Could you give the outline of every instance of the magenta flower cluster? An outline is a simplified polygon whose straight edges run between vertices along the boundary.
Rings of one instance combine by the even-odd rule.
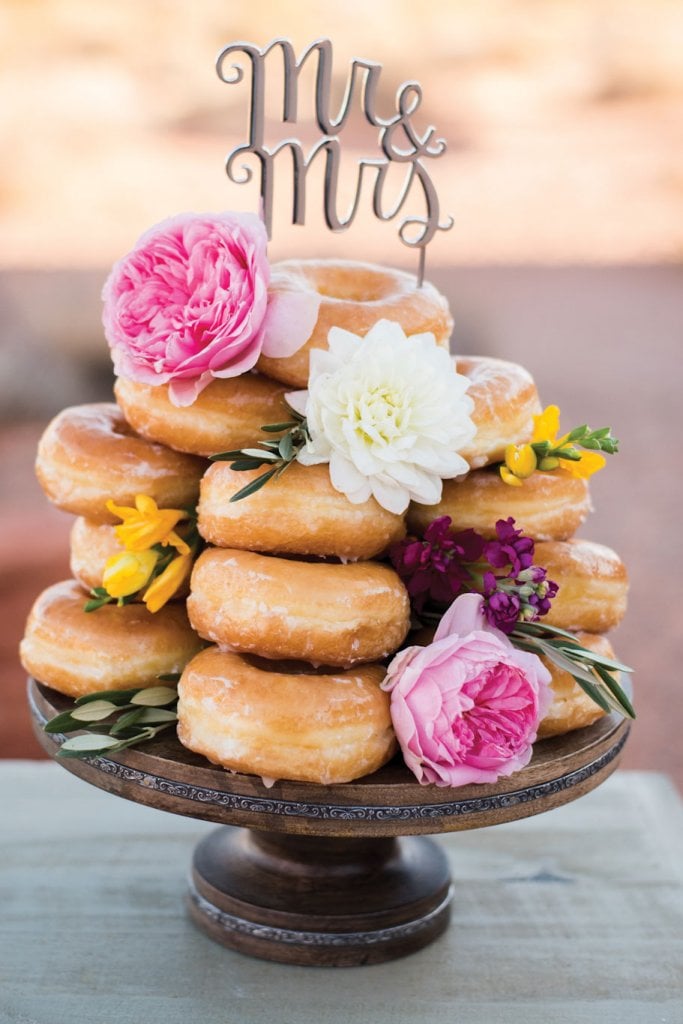
[[[390,556],[394,566],[406,585],[417,615],[443,610],[461,593],[478,593],[484,597],[483,611],[488,623],[506,633],[510,633],[518,621],[535,621],[548,612],[558,589],[557,584],[547,578],[546,569],[533,564],[535,542],[516,528],[514,519],[500,520],[495,525],[496,538],[488,541],[473,529],[457,532],[451,532],[451,517],[444,516],[431,521],[422,538],[409,537],[391,547]]]

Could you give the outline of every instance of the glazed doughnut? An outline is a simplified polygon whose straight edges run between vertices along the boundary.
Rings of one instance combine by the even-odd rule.
[[[141,604],[106,605],[91,613],[84,612],[85,596],[78,582],[71,580],[52,585],[38,597],[30,613],[20,651],[23,667],[39,681],[73,698],[103,690],[159,685],[158,675],[181,672],[185,665],[204,645],[191,628],[183,604],[168,604],[153,615]]]
[[[261,356],[256,367],[267,376],[296,388],[307,388],[309,373],[309,355],[312,348],[326,348],[330,327],[337,326],[363,337],[382,318],[399,323],[406,335],[428,332],[433,333],[438,344],[447,347],[452,327],[452,321],[446,299],[427,281],[418,289],[415,276],[407,272],[355,261],[310,260],[283,260],[271,268],[270,293],[294,291],[317,295],[321,299],[317,322],[312,334],[305,344],[291,356],[280,358]]]
[[[389,710],[389,696],[379,688],[386,672],[381,665],[366,665],[340,672],[304,672],[290,663],[260,663],[258,659],[210,647],[194,658],[185,669],[179,684],[178,733],[181,744],[230,770],[260,775],[268,780],[285,779],[325,784],[344,783],[375,771],[393,756],[396,746]]]
[[[459,452],[474,470],[494,462],[504,461],[505,447],[510,444],[519,444],[530,440],[533,432],[533,416],[541,413],[541,406],[534,380],[525,368],[515,363],[488,357],[460,356],[455,360],[456,371],[471,380],[467,393],[475,403],[471,417],[477,429],[477,433],[471,443]]]
[[[387,511],[372,498],[361,504],[353,504],[331,485],[327,464],[305,467],[295,462],[276,480],[272,479],[262,488],[244,499],[231,503],[230,497],[265,470],[235,471],[224,461],[212,465],[202,480],[198,513],[199,531],[206,540],[218,546],[277,553],[340,557],[353,560],[373,558],[406,534],[403,517]]]
[[[169,401],[167,385],[152,386],[118,378],[115,385],[116,398],[128,422],[138,434],[149,440],[159,442],[175,450],[202,456],[255,445],[258,440],[268,437],[259,430],[264,425],[282,422],[292,418],[282,399],[287,387],[260,375],[247,373],[234,378],[214,379],[188,407],[177,407]]]
[[[70,568],[73,576],[88,592],[93,588],[101,586],[105,565],[109,557],[120,553],[125,550],[116,537],[115,528],[111,525],[97,523],[79,516],[73,524],[70,536]],[[186,597],[189,591],[189,583],[185,582],[174,594],[172,600]]]
[[[204,461],[194,456],[179,453],[136,436],[114,403],[99,403],[67,408],[50,422],[39,443],[35,472],[48,498],[61,509],[103,523],[118,523],[119,519],[106,510],[105,503],[110,498],[118,505],[133,506],[136,494],[145,494],[155,499],[161,508],[183,508],[195,505],[201,476],[207,466]]]
[[[83,517],[75,518],[70,535],[70,568],[73,576],[82,586],[87,591],[101,586],[105,564],[108,558],[124,550],[115,534],[113,526],[94,522]]]
[[[356,562],[347,564],[298,561],[238,550],[213,548],[205,550],[195,562],[187,607],[191,624],[202,637],[233,649],[273,659],[304,660],[315,664],[349,667],[357,663],[376,661],[394,652],[404,640],[410,626],[410,606],[406,588],[392,568],[372,562]]]
[[[539,727],[537,735],[539,739],[560,735],[589,725],[606,714],[585,692],[575,681],[571,675],[558,667],[546,657],[540,658],[552,675],[551,686],[554,696],[554,700]],[[576,639],[585,647],[608,658],[614,658],[614,652],[609,642],[605,637],[579,632]]]
[[[564,540],[572,536],[592,509],[587,482],[563,472],[537,472],[524,481],[522,487],[513,487],[504,483],[496,471],[483,469],[472,472],[462,479],[444,481],[441,501],[435,507],[411,503],[408,513],[408,531],[421,534],[433,519],[446,515],[451,516],[454,531],[472,528],[488,538],[495,537],[495,521],[513,516],[518,529],[538,540]]]
[[[534,563],[547,569],[548,578],[559,584],[559,590],[547,615],[542,619],[545,623],[569,630],[585,630],[591,633],[603,633],[617,626],[625,614],[628,588],[627,571],[619,556],[609,547],[583,539],[575,539],[565,542],[542,542],[535,545]]]

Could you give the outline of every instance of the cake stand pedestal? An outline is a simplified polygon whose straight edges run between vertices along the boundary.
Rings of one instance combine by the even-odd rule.
[[[609,715],[588,728],[537,743],[531,763],[525,769],[494,784],[447,789],[420,786],[398,759],[374,774],[352,783],[330,786],[281,781],[267,789],[258,777],[228,773],[182,747],[174,736],[160,736],[141,747],[110,756],[60,760],[63,767],[96,786],[136,802],[221,824],[195,849],[187,899],[191,917],[212,939],[241,952],[270,960],[301,965],[352,966],[386,961],[421,949],[444,931],[448,924],[453,887],[445,854],[426,834],[478,828],[533,815],[571,801],[598,786],[615,768],[629,731],[628,722]],[[38,739],[49,754],[55,756],[64,738],[43,732],[44,722],[74,704],[69,699],[30,679],[28,694]]]

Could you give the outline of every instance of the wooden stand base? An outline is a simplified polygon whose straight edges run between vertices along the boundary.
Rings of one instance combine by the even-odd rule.
[[[289,835],[223,826],[210,834],[195,850],[188,903],[192,920],[214,940],[240,952],[270,960],[306,966],[354,966],[383,962],[414,952],[434,940],[448,926],[451,891],[449,871],[445,855],[435,843],[426,838],[327,838]]]
[[[373,775],[343,785],[327,786],[281,780],[268,789],[258,777],[228,773],[182,747],[174,736],[161,736],[138,749],[125,750],[116,755],[63,760],[63,767],[89,782],[129,800],[224,825],[202,841],[195,853],[189,895],[190,914],[201,929],[221,944],[257,957],[300,965],[352,966],[386,961],[423,948],[446,928],[449,916],[450,880],[445,855],[425,834],[479,828],[517,819],[557,807],[590,791],[614,771],[628,734],[629,724],[612,714],[585,729],[537,743],[529,766],[497,783],[451,789],[420,785],[398,759]],[[28,692],[37,735],[44,748],[55,757],[64,738],[42,731],[46,720],[74,705],[69,699],[31,680]]]

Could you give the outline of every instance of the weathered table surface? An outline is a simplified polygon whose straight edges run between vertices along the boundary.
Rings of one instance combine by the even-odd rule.
[[[214,826],[129,803],[82,783],[54,763],[0,762],[0,1024],[188,1024],[368,1024],[461,1021],[470,1024],[683,1024],[683,805],[664,776],[620,771],[579,801],[530,819],[439,838],[452,862],[456,890],[452,926],[440,940],[413,956],[380,966],[342,969],[288,967],[244,957],[212,943],[184,917],[182,898],[193,846]]]

